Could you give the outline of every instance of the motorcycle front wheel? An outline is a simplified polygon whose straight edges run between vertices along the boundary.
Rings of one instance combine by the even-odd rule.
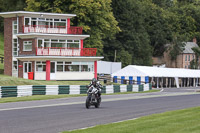
[[[87,97],[85,106],[86,106],[87,109],[91,108],[90,107],[90,97]]]

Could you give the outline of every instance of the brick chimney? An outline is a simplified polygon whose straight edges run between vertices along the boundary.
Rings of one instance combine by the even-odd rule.
[[[193,42],[196,43],[197,43],[197,39],[195,38],[193,38]]]

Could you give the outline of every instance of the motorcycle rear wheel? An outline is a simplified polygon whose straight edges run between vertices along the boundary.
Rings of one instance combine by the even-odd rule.
[[[100,97],[97,101],[96,105],[95,103],[95,108],[99,108],[101,102],[101,98]]]

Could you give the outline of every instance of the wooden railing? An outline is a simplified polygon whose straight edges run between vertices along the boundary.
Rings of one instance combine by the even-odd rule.
[[[73,48],[57,47],[36,47],[36,55],[39,56],[96,56],[96,53],[97,49],[95,48]]]

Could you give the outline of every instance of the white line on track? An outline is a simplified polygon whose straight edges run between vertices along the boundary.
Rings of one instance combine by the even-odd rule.
[[[148,98],[161,97],[168,96],[172,96],[187,95],[198,94],[200,93],[191,92],[189,93],[175,93],[163,95],[163,94],[158,95],[154,95],[140,96],[129,97],[117,98],[108,99],[104,99],[103,102],[107,102],[114,101],[124,100],[139,99]],[[6,111],[13,110],[28,109],[36,108],[49,107],[61,106],[68,105],[83,104],[86,102],[84,101],[80,102],[78,102],[64,103],[52,104],[44,105],[32,106],[22,107],[10,108],[0,109],[0,111]]]

